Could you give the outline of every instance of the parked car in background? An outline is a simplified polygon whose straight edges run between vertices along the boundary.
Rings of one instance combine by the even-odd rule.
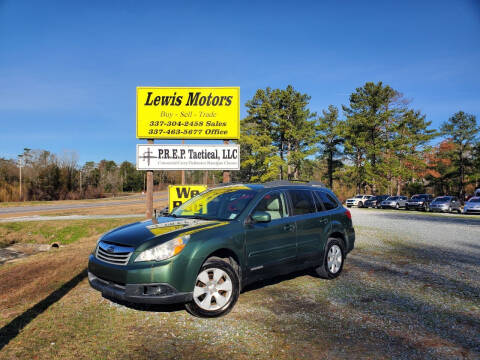
[[[405,196],[391,196],[386,199],[387,200],[382,201],[381,206],[383,208],[393,208],[398,209],[404,207],[406,203],[408,198]]]
[[[418,210],[429,211],[429,206],[433,199],[433,196],[429,194],[418,194],[414,195],[406,202],[405,207],[406,210],[414,209]]]
[[[479,188],[475,190],[474,196],[476,197],[480,197],[480,188]]]
[[[456,196],[439,196],[441,197],[437,197],[431,202],[430,207],[430,211],[437,212],[449,212],[457,211],[459,214],[461,211],[461,204],[459,200]]]
[[[381,206],[381,202],[385,200],[390,196],[388,195],[377,195],[379,196],[374,196],[367,200],[364,205],[367,208],[371,207],[374,208],[380,208]]]
[[[471,213],[475,213],[480,214],[480,196],[476,196],[469,199],[465,204],[463,209],[463,213],[466,214]]]
[[[357,206],[360,208],[364,207],[365,206],[365,202],[372,198],[374,196],[372,195],[356,195],[355,197],[347,199],[346,202],[346,206],[348,207]]]

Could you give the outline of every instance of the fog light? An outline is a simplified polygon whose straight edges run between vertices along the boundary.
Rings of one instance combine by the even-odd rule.
[[[160,295],[163,291],[163,287],[160,285],[152,285],[150,286],[145,286],[144,289],[144,294],[147,295],[153,295],[151,296]]]

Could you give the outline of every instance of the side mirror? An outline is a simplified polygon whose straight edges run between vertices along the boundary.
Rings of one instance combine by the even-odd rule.
[[[269,222],[271,221],[271,217],[269,213],[262,211],[256,211],[251,217],[254,222],[265,223]]]

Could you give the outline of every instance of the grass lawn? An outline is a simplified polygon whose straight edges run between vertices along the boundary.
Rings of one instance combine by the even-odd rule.
[[[0,358],[5,359],[212,359],[249,359],[398,358],[412,359],[435,358],[479,358],[480,352],[480,302],[478,295],[478,286],[468,272],[461,275],[452,270],[453,262],[434,250],[418,251],[412,243],[368,227],[357,227],[358,247],[349,256],[342,276],[332,281],[318,279],[307,272],[299,273],[250,286],[241,295],[238,303],[229,315],[216,319],[197,319],[185,312],[182,306],[126,306],[103,299],[98,292],[90,288],[83,274],[89,253],[95,245],[96,236],[88,236],[58,250],[40,254],[0,267],[0,328]]]
[[[64,245],[72,243],[80,239],[101,234],[112,228],[131,222],[138,221],[138,218],[126,218],[122,219],[80,220],[58,221],[50,221],[16,222],[0,223],[0,248],[19,243],[49,244],[55,242]]]

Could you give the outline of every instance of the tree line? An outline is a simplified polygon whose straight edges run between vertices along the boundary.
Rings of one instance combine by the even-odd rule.
[[[480,152],[479,129],[475,115],[459,111],[444,121],[439,129],[431,129],[431,122],[418,110],[411,107],[409,101],[398,91],[382,83],[368,82],[351,93],[347,104],[340,107],[332,105],[318,113],[309,109],[311,97],[288,86],[284,89],[258,89],[252,98],[246,102],[247,116],[241,120],[241,169],[230,174],[233,182],[264,182],[274,180],[321,180],[342,198],[357,193],[390,194],[410,194],[428,191],[436,195],[453,194],[463,197],[480,186]],[[74,153],[59,156],[44,150],[33,150],[26,148],[17,160],[0,158],[0,201],[76,199],[97,197],[124,192],[141,192],[145,186],[145,172],[136,170],[135,165],[127,161],[118,164],[110,160],[103,160],[97,163],[90,161],[80,166]],[[204,183],[215,184],[221,181],[222,173],[218,171],[187,171],[187,183]],[[180,182],[180,171],[155,171],[154,182],[157,189]],[[20,165],[22,169],[22,185],[20,188]]]
[[[310,95],[302,93],[289,86],[284,89],[258,89],[253,98],[246,102],[247,115],[241,122],[241,170],[233,176],[236,181],[247,182],[263,182],[277,179],[304,180],[314,179],[323,181],[331,188],[347,196],[353,193],[394,194],[409,194],[428,191],[438,194],[455,194],[462,197],[480,185],[480,143],[478,139],[479,128],[474,115],[459,111],[444,121],[440,129],[431,129],[431,123],[421,111],[411,108],[408,100],[398,91],[382,83],[367,82],[349,95],[349,102],[339,108],[332,104],[318,114],[309,109]],[[442,137],[442,141],[434,145],[434,139]]]
[[[126,161],[118,164],[114,161],[104,159],[97,163],[89,161],[82,165],[78,163],[77,155],[72,152],[59,156],[46,150],[33,150],[26,147],[17,159],[10,159],[0,158],[0,202],[27,200],[55,200],[97,198],[129,192],[140,192],[145,190],[145,171],[138,171],[133,163]],[[181,182],[181,171],[154,171],[154,184],[155,190],[163,189],[170,184],[177,184]],[[222,172],[214,171],[205,172],[199,171],[186,171],[186,183],[199,183],[206,182],[212,184],[220,182]],[[22,180],[20,184],[20,166],[22,174]]]

